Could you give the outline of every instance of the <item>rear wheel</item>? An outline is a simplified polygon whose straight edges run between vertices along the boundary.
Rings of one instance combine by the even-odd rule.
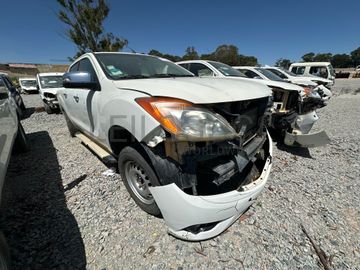
[[[150,214],[156,216],[160,216],[161,214],[160,210],[157,205],[149,189],[150,186],[158,186],[159,182],[157,177],[155,173],[151,167],[143,157],[135,148],[128,146],[123,149],[120,153],[118,163],[119,170],[121,174],[122,179],[126,188],[130,194],[133,199],[141,209]]]

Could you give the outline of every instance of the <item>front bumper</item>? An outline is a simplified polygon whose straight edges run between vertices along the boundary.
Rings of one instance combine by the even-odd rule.
[[[263,169],[260,175],[256,180],[245,186],[242,186],[241,191],[236,190],[220,194],[207,196],[197,196],[189,195],[185,193],[173,183],[168,185],[151,187],[149,188],[157,204],[161,211],[166,224],[167,224],[169,233],[181,239],[192,241],[198,241],[208,239],[216,236],[224,231],[243,214],[259,195],[263,189],[269,177],[272,164],[272,141],[269,133],[268,136],[269,151]],[[207,224],[213,224],[207,229],[200,229],[197,233],[185,229],[193,226],[202,225],[206,228]]]
[[[292,133],[286,132],[284,140],[284,143],[289,146],[308,147],[306,148],[324,146],[330,142],[329,138],[325,131],[321,131],[314,133],[309,133],[315,122],[319,119],[315,111],[313,111],[306,114],[298,115],[296,120],[294,130],[293,128]]]

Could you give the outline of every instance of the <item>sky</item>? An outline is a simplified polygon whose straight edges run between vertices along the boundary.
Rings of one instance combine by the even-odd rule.
[[[182,56],[188,46],[194,46],[199,54],[213,52],[220,44],[232,44],[238,46],[240,54],[256,56],[261,64],[273,64],[278,58],[286,58],[293,61],[300,60],[301,56],[308,52],[323,53],[349,53],[360,46],[359,18],[360,10],[360,1],[306,0],[240,1],[230,0],[224,1],[186,0],[170,1],[156,0],[150,1],[128,0],[107,0],[110,7],[110,13],[104,24],[105,30],[127,39],[131,48],[138,52],[149,52],[152,48],[164,53],[174,54]],[[76,46],[63,34],[67,27],[55,16],[60,7],[55,0],[4,0],[1,6],[0,25],[0,63],[66,63],[67,58],[76,55]]]

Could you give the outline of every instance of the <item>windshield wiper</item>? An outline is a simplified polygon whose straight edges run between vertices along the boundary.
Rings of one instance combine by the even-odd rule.
[[[150,78],[149,76],[141,75],[125,75],[127,76],[118,77],[117,79],[121,80],[122,79],[137,79]]]
[[[150,77],[157,78],[162,78],[177,77],[194,77],[193,75],[187,74],[178,74],[167,73],[163,74],[155,74]]]

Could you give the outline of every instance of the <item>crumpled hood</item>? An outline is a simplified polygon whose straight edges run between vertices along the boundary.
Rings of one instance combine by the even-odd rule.
[[[160,96],[177,98],[189,101],[193,103],[202,104],[229,102],[254,99],[270,96],[272,93],[270,89],[264,85],[257,82],[241,80],[230,78],[208,78],[187,77],[183,78],[158,78],[144,79],[122,80],[112,81],[117,88],[134,90],[144,92],[152,96]]]

